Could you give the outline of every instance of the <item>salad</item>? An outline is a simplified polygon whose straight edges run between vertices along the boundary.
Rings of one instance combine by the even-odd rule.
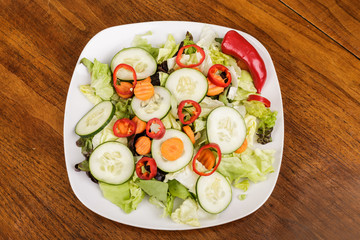
[[[178,43],[170,33],[162,46],[153,46],[145,39],[150,32],[135,37],[130,47],[118,50],[109,64],[92,59],[83,58],[81,62],[89,71],[90,79],[89,84],[80,86],[80,91],[95,105],[78,121],[74,132],[80,137],[77,143],[85,159],[74,166],[77,170],[86,172],[92,181],[98,184],[104,197],[121,208],[126,214],[134,211],[145,198],[155,206],[163,209],[163,216],[178,223],[199,226],[199,215],[215,216],[227,209],[232,200],[233,188],[241,189],[244,193],[238,196],[239,202],[246,197],[246,193],[251,184],[266,180],[268,174],[273,172],[274,151],[255,148],[254,142],[265,144],[272,141],[271,133],[276,121],[277,112],[270,109],[271,102],[260,94],[266,77],[266,70],[261,58],[253,47],[235,31],[230,31],[221,39],[214,30],[206,26],[195,43],[192,33],[184,33],[184,40]]]

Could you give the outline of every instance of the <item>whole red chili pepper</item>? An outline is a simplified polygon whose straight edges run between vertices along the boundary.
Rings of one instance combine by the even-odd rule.
[[[201,176],[208,176],[214,173],[218,167],[221,161],[221,151],[219,146],[218,145],[218,144],[213,143],[209,143],[200,148],[196,155],[194,156],[192,164],[193,170],[195,173]],[[196,167],[196,161],[197,159],[200,155],[202,151],[209,148],[213,148],[216,149],[218,156],[218,160],[216,164],[213,169],[209,172],[202,172],[197,170]]]
[[[220,87],[224,87],[224,88],[230,85],[231,81],[231,74],[227,67],[223,66],[225,65],[218,64],[214,64],[216,65],[211,66],[208,72],[208,74],[207,76],[212,83]],[[225,75],[224,78],[222,73],[226,74]],[[221,72],[220,74],[219,76],[219,72]]]
[[[164,135],[166,130],[164,125],[160,119],[156,118],[153,118],[149,120],[146,125],[146,133],[150,138],[157,139],[161,139]],[[158,125],[158,129],[155,129],[158,131],[154,131],[153,127],[152,129],[152,125]]]
[[[190,44],[192,45],[187,45],[182,47],[178,52],[177,56],[176,57],[176,62],[179,67],[184,68],[192,68],[198,66],[204,61],[205,57],[205,53],[203,49],[195,44]],[[201,58],[199,62],[194,64],[191,64],[187,65],[182,63],[181,61],[182,53],[183,53],[185,49],[190,48],[190,47],[194,47],[197,51],[198,52],[201,54]]]
[[[257,93],[261,93],[263,87],[266,80],[267,74],[265,64],[263,60],[255,48],[243,37],[237,32],[233,30],[229,30],[225,35],[222,42],[221,47],[222,52],[226,54],[230,55],[245,62],[248,67],[253,78],[254,83],[256,90],[257,88]]]
[[[178,107],[178,116],[181,123],[185,125],[193,123],[199,116],[201,112],[201,106],[196,102],[192,100],[185,100],[181,101]],[[185,121],[185,115],[183,112],[184,107],[187,105],[188,104],[189,104],[196,108],[195,110],[192,114],[189,120]]]
[[[133,67],[127,64],[120,64],[115,67],[113,74],[113,84],[117,93],[120,95],[124,95],[125,96],[133,93],[135,86],[137,83],[137,78],[136,73]],[[127,91],[123,91],[123,87],[122,89],[118,83],[117,74],[117,72],[122,68],[132,72],[133,76],[133,84],[132,88]]]
[[[147,157],[143,157],[136,163],[136,167],[135,168],[137,176],[141,179],[145,180],[149,180],[156,176],[157,172],[157,166],[156,162],[153,158]]]

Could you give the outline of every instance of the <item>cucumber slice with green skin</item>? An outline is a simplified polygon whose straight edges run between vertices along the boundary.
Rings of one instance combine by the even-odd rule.
[[[113,117],[115,113],[115,106],[109,101],[102,101],[96,105],[79,120],[75,127],[75,133],[80,136],[83,137],[90,137],[94,135],[99,132],[106,127]]]
[[[111,71],[114,72],[115,68],[120,64],[124,63],[129,65],[133,67],[139,80],[146,78],[152,75],[156,72],[157,68],[157,63],[153,56],[148,52],[141,48],[134,47],[128,48],[123,49],[116,54],[113,58],[111,62]],[[117,78],[128,81],[133,80],[133,76],[131,72],[123,69],[120,69],[117,73]]]
[[[178,103],[184,100],[192,100],[197,102],[201,102],[206,95],[208,88],[208,82],[206,78],[200,71],[190,68],[182,68],[171,73],[167,79],[165,86],[171,93],[176,99]]]
[[[243,143],[245,139],[246,135],[246,126],[245,122],[243,118],[239,112],[233,108],[225,106],[221,106],[212,110],[208,116],[206,125],[207,127],[207,136],[209,142],[218,144],[223,155],[224,154],[231,153],[237,150]]]
[[[91,174],[98,180],[110,184],[120,184],[125,182],[131,178],[134,172],[135,168],[135,164],[134,159],[132,153],[129,148],[121,143],[113,141],[109,141],[111,142],[106,142],[96,147],[90,156],[89,161],[89,165]]]
[[[154,86],[154,95],[150,99],[145,101],[141,100],[134,96],[132,100],[131,105],[133,111],[136,116],[143,121],[147,122],[153,118],[157,118],[162,119],[167,115],[171,108],[171,96],[170,92],[166,89],[162,87],[158,86]]]
[[[165,172],[175,172],[183,168],[188,165],[188,164],[192,159],[194,148],[192,143],[188,136],[184,133],[178,130],[172,129],[166,129],[165,135],[161,139],[155,140],[157,139],[153,139],[151,148],[152,156],[155,160],[158,168]],[[171,138],[177,138],[181,139],[184,145],[184,150],[182,155],[177,159],[173,161],[169,161],[164,158],[161,153],[161,144],[165,141]]]
[[[215,172],[209,176],[200,176],[197,181],[196,186],[196,191],[197,197],[199,204],[205,211],[213,214],[217,214],[225,210],[229,205],[232,199],[232,189],[230,184],[228,180],[221,174],[217,172]]]

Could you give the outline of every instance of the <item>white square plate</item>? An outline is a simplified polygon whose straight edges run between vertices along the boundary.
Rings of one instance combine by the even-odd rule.
[[[143,34],[151,30],[152,35],[147,37],[152,46],[158,46],[166,41],[168,34],[172,34],[178,43],[183,40],[187,31],[193,34],[196,43],[204,26],[208,25],[216,31],[219,37],[223,37],[230,28],[196,22],[164,21],[162,22],[148,22],[117,26],[106,29],[95,35],[84,48],[76,64],[68,91],[64,120],[64,144],[65,160],[70,184],[76,196],[87,208],[104,217],[125,224],[143,228],[169,230],[178,230],[195,229],[195,227],[174,223],[170,218],[161,218],[162,209],[157,208],[145,199],[140,203],[137,209],[129,214],[125,214],[121,209],[104,198],[98,186],[89,179],[84,172],[75,172],[74,165],[84,160],[80,150],[75,143],[78,138],[74,131],[75,125],[83,115],[91,109],[92,105],[80,92],[79,85],[90,84],[90,77],[86,67],[79,63],[83,56],[91,60],[95,58],[101,62],[110,64],[112,57],[121,49],[130,46],[135,34]],[[275,186],[279,173],[282,159],[284,135],[284,125],[281,92],[274,66],[269,53],[261,43],[251,36],[243,32],[238,31],[255,47],[265,62],[268,76],[262,91],[262,95],[270,100],[272,104],[271,109],[278,111],[276,124],[272,134],[273,142],[269,143],[264,146],[257,144],[253,147],[276,150],[274,166],[275,172],[269,174],[266,181],[250,185],[246,199],[241,201],[237,198],[241,191],[233,189],[233,200],[226,210],[214,217],[200,219],[201,228],[214,226],[227,223],[244,217],[255,211],[264,204],[271,194]]]

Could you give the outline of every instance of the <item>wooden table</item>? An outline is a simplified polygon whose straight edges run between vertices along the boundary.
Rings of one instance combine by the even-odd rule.
[[[182,1],[125,1],[115,4],[111,1],[0,1],[1,50],[0,71],[1,80],[0,93],[0,239],[271,239],[360,239],[360,34],[360,2],[347,0],[314,1],[308,0],[258,1],[228,0],[211,2],[186,0]],[[260,209],[245,218],[217,227],[188,231],[161,231],[141,229],[117,223],[97,215],[82,205],[71,189],[66,171],[63,146],[63,121],[67,91],[77,59],[85,45],[95,34],[106,28],[116,25],[156,20],[178,20],[195,21],[222,25],[247,32],[262,42],[272,56],[280,83],[284,107],[285,127],[285,144],[282,165],[277,184],[270,198]]]

